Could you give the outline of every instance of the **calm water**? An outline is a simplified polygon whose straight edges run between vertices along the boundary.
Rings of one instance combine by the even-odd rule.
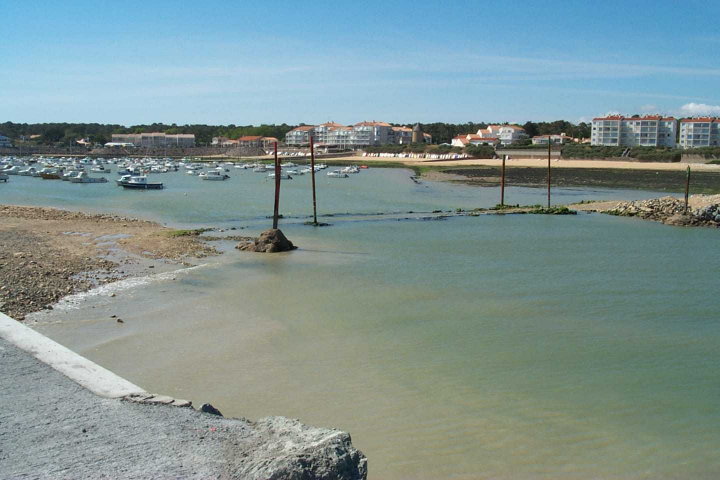
[[[720,473],[720,314],[719,285],[719,231],[675,228],[641,221],[597,215],[569,217],[493,216],[455,218],[444,221],[334,220],[331,228],[315,229],[286,221],[282,229],[302,248],[292,253],[269,256],[232,251],[205,266],[155,278],[137,287],[116,286],[118,297],[89,296],[70,310],[59,309],[39,318],[39,330],[151,391],[214,404],[227,415],[253,418],[279,414],[352,432],[354,444],[368,455],[371,479],[488,478],[716,478]],[[0,187],[2,203],[46,204],[139,214],[177,225],[236,225],[258,230],[272,186],[251,172],[232,173],[233,179],[216,185],[180,174],[160,176],[170,188],[161,192],[125,192],[110,185],[76,185],[27,179]],[[497,200],[497,190],[410,181],[408,171],[378,169],[344,180],[321,179],[321,204],[331,212],[415,211],[493,205]],[[283,183],[283,214],[305,215],[308,178]],[[564,190],[556,200],[644,197],[652,193]],[[512,203],[542,203],[543,190],[513,189],[508,194]],[[118,313],[126,322],[121,326],[108,317]]]

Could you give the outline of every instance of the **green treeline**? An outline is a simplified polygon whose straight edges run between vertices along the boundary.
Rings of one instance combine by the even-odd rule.
[[[201,124],[183,125],[158,123],[128,126],[118,124],[78,123],[37,123],[33,124],[6,122],[0,124],[0,133],[16,141],[24,138],[28,139],[32,135],[41,135],[33,140],[33,143],[48,145],[73,145],[76,140],[87,137],[92,143],[108,143],[113,133],[138,133],[161,132],[172,134],[182,133],[195,135],[197,144],[202,145],[209,144],[213,137],[220,136],[231,138],[253,135],[275,137],[283,141],[286,133],[297,126],[283,123],[279,125],[240,126],[232,124],[228,125],[205,125]],[[479,129],[487,127],[488,123],[475,123],[471,122],[459,124],[437,122],[420,125],[423,131],[432,135],[434,144],[450,143],[453,137],[461,134],[476,133]],[[590,134],[590,126],[584,123],[577,125],[561,120],[551,122],[526,122],[523,126],[529,136],[565,133],[569,136],[587,138]]]
[[[162,132],[169,134],[194,134],[198,145],[209,144],[214,136],[225,136],[231,138],[248,135],[254,135],[275,137],[282,141],[286,133],[294,127],[286,124],[278,125],[243,126],[229,125],[214,126],[210,125],[183,125],[155,123],[146,125],[135,125],[128,127],[115,124],[80,123],[49,123],[33,124],[6,122],[0,124],[0,133],[16,141],[24,138],[28,139],[32,135],[40,135],[40,138],[33,139],[33,143],[45,145],[58,145],[69,146],[74,145],[76,140],[83,138],[89,138],[90,142],[103,144],[109,142],[113,133],[139,133]]]

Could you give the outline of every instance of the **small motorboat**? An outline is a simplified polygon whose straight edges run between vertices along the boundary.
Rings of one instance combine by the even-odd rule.
[[[340,170],[335,170],[330,172],[329,173],[328,171],[327,176],[333,178],[347,178],[350,176],[347,174]]]
[[[61,179],[62,171],[55,168],[44,168],[39,172],[41,179],[56,180]]]
[[[117,182],[124,188],[129,189],[163,189],[163,183],[159,182],[147,182],[147,176],[141,175],[143,176],[131,176],[128,180],[124,181],[125,176],[121,177]]]
[[[9,179],[9,176],[3,173],[0,173],[0,182],[4,182],[7,183]]]
[[[281,173],[279,176],[280,180],[288,180],[293,178],[293,177],[286,173]],[[269,175],[268,173],[268,178],[273,178],[273,180],[276,176],[275,173],[270,173]]]
[[[212,170],[210,171],[201,173],[197,176],[203,180],[221,181],[231,178],[223,172],[216,170]]]
[[[87,172],[82,171],[77,175],[68,180],[72,183],[106,183],[108,180],[104,177],[90,177]]]
[[[91,167],[90,171],[96,173],[109,173],[111,172],[110,168],[105,167],[103,164],[102,164],[92,167]]]

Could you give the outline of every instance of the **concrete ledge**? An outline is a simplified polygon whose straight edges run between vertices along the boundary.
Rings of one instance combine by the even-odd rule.
[[[120,398],[140,394],[151,396],[141,388],[50,339],[4,314],[0,313],[0,337],[21,349],[29,353],[42,362],[48,365],[99,396],[110,398]]]

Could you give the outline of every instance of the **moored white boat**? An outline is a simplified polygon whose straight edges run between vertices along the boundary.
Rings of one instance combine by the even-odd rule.
[[[343,172],[340,170],[335,170],[330,172],[329,173],[328,171],[327,176],[333,178],[348,178],[349,176],[348,174]]]
[[[211,171],[201,173],[197,176],[203,180],[222,181],[230,178],[228,174],[227,176],[224,172],[216,170],[209,170]]]

